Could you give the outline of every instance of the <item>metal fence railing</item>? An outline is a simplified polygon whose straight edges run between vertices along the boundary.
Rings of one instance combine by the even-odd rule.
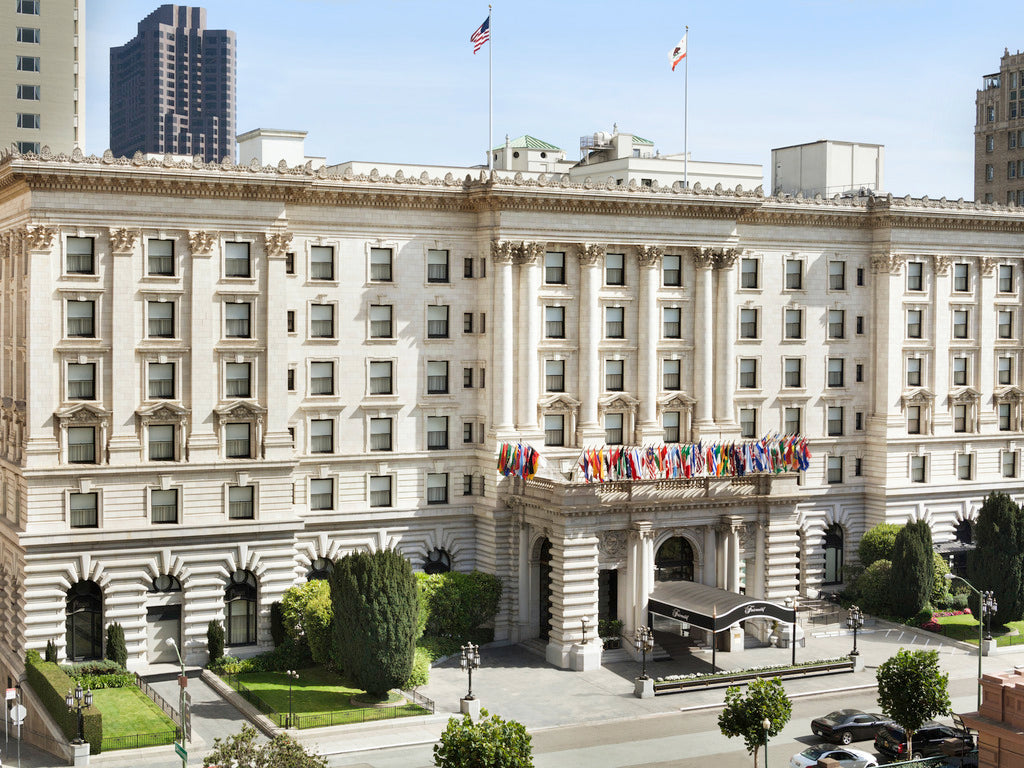
[[[104,736],[102,740],[102,748],[103,752],[115,750],[167,745],[175,741],[180,735],[179,729],[175,728],[159,732],[142,734],[133,734],[117,737]]]
[[[402,691],[403,695],[407,697],[412,703],[428,711],[432,714],[435,713],[435,702],[431,699],[422,695],[415,691]]]
[[[191,722],[188,718],[183,724],[181,715],[178,710],[174,709],[166,699],[158,692],[145,680],[135,672],[135,681],[140,690],[145,694],[161,708],[164,713],[168,715],[175,724],[180,728],[185,727],[186,740],[191,740]]]
[[[923,758],[902,762],[896,762],[886,763],[885,768],[925,768],[929,766],[961,766],[965,768],[978,766],[978,750],[973,750],[959,757],[941,756]]]

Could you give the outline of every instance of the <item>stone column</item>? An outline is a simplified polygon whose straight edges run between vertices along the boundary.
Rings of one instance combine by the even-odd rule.
[[[951,332],[949,302],[951,291],[950,268],[952,257],[947,255],[933,257],[934,282],[933,287],[933,300],[929,303],[935,317],[932,329],[932,338],[934,342],[932,359],[933,371],[930,381],[923,378],[922,385],[933,391],[932,410],[931,417],[927,420],[930,433],[934,433],[936,424],[947,425],[951,424],[951,416],[947,408],[935,408],[936,404],[947,402],[950,386],[950,366],[949,343]],[[905,362],[901,360],[903,381],[901,386],[906,387],[905,372]]]
[[[496,372],[495,379],[496,386],[492,387],[492,422],[499,433],[511,433],[514,428],[514,339],[516,327],[514,321],[513,302],[514,298],[512,268],[514,250],[512,242],[493,240],[491,244],[492,259],[494,266],[492,332],[497,337],[495,363]]]
[[[902,351],[907,331],[907,318],[903,301],[904,293],[901,279],[904,257],[887,253],[872,256],[871,263],[875,281],[874,345],[873,349],[874,359],[880,366],[874,377],[875,426],[869,421],[869,439],[885,440],[905,436],[905,418],[899,403],[904,381]],[[930,308],[922,297],[923,320],[927,320]],[[922,327],[922,338],[929,332]]]
[[[31,386],[31,401],[42,406],[28,408],[25,428],[25,468],[57,464],[58,445],[51,423],[54,407],[60,400],[60,378],[53,351],[55,340],[65,337],[66,329],[60,327],[65,310],[54,302],[54,283],[43,276],[59,273],[60,267],[54,267],[53,249],[58,230],[44,225],[30,225],[19,232],[27,274],[41,279],[20,279],[25,287],[25,306],[39,309],[36,315],[19,321],[15,313],[15,332],[10,340],[15,342],[22,328],[25,333],[25,364],[24,379],[19,381],[17,364],[11,374],[14,391],[27,401],[30,395],[21,388]]]
[[[716,254],[714,266],[719,275],[716,308],[710,317],[715,318],[708,323],[717,334],[714,356],[716,370],[715,379],[718,383],[715,387],[714,420],[719,427],[726,425],[738,430],[733,404],[736,387],[736,358],[734,353],[737,336],[737,316],[736,295],[737,285],[735,265],[739,255],[738,249],[727,249]]]
[[[706,525],[704,528],[704,552],[703,573],[702,584],[710,586],[717,586],[717,560],[716,556],[717,550],[717,543],[714,525]]]
[[[765,588],[766,522],[760,521],[755,524],[756,538],[756,545],[754,563],[754,574],[747,574],[754,577],[748,579],[747,594],[759,598],[765,598]]]
[[[979,298],[976,327],[977,340],[980,351],[978,358],[978,374],[974,381],[974,387],[983,393],[978,401],[975,416],[976,431],[989,433],[997,430],[998,415],[992,407],[992,390],[996,379],[994,369],[995,365],[992,353],[998,333],[995,301],[997,282],[995,271],[997,260],[993,257],[978,258],[979,276]],[[1019,306],[1015,311],[1020,312]]]
[[[263,369],[266,414],[264,443],[266,460],[289,460],[293,455],[292,440],[288,430],[288,409],[277,406],[287,402],[287,387],[286,372],[288,368],[287,292],[278,288],[286,285],[286,256],[292,240],[292,233],[284,231],[264,233],[264,244],[267,256],[265,274],[266,313],[264,320],[264,337],[266,341],[266,354]]]
[[[530,554],[529,550],[530,538],[530,526],[522,519],[516,519],[513,524],[513,530],[518,533],[518,607],[515,619],[515,626],[517,630],[517,637],[512,639],[524,640],[532,636],[529,631],[530,625],[530,616],[531,592],[530,587],[531,575]]]
[[[653,532],[648,522],[639,522],[630,529],[629,534],[627,572],[627,579],[629,586],[628,609],[624,622],[625,634],[630,637],[636,628],[647,624],[647,601],[654,582]]]
[[[638,340],[639,360],[639,380],[640,410],[638,430],[638,442],[661,442],[663,431],[657,421],[657,403],[659,388],[658,372],[659,308],[657,298],[662,251],[659,246],[638,246],[640,271],[639,336]]]
[[[110,303],[107,309],[113,331],[107,331],[108,324],[104,322],[97,327],[104,329],[100,335],[109,338],[111,347],[109,381],[117,383],[109,388],[110,396],[108,401],[112,414],[112,424],[109,444],[110,464],[138,463],[140,446],[133,415],[138,402],[139,384],[139,367],[136,355],[138,332],[137,318],[142,307],[136,305],[135,294],[134,254],[139,241],[140,231],[120,228],[109,230],[111,281]],[[180,302],[176,312],[181,312]]]
[[[716,564],[716,578],[714,586],[723,589],[728,589],[729,544],[730,546],[729,526],[722,524],[716,525],[717,541]]]
[[[538,302],[538,291],[540,279],[540,262],[544,252],[544,243],[523,242],[516,261],[520,266],[519,343],[519,410],[517,414],[517,427],[522,432],[536,432],[538,422],[537,403],[539,395],[539,368],[537,347],[540,339],[539,327],[540,309]]]
[[[582,634],[582,618],[586,617],[591,628],[596,630],[598,586],[598,540],[596,536],[582,535],[571,536],[551,536],[551,628],[546,653],[547,661],[561,668],[573,668],[583,671],[600,666],[600,645],[588,632],[589,646],[581,646]]]
[[[600,369],[599,342],[603,335],[598,297],[601,283],[600,266],[605,254],[605,246],[593,244],[582,244],[579,249],[579,260],[581,271],[580,321],[578,334],[580,355],[579,376],[579,390],[581,402],[580,447],[604,444],[604,428],[598,421],[598,403],[602,378]]]
[[[183,391],[185,380],[190,381],[186,406],[191,412],[188,446],[189,459],[193,462],[215,461],[219,459],[219,447],[211,414],[217,402],[218,384],[218,361],[214,352],[215,345],[221,337],[222,302],[217,300],[216,293],[218,263],[216,257],[218,234],[204,231],[189,232],[190,258],[186,260],[189,265],[185,291],[191,298],[191,322],[189,343],[191,351],[186,379],[186,371],[181,371]]]
[[[714,259],[711,249],[695,248],[692,252],[693,261],[696,268],[696,285],[694,327],[695,366],[694,381],[694,395],[696,399],[696,419],[694,423],[695,439],[703,432],[713,429],[714,425],[712,408],[714,389],[713,349],[714,335],[713,289],[712,270]]]
[[[741,557],[740,546],[740,533],[741,525],[735,523],[730,527],[729,537],[730,541],[729,548],[729,583],[728,590],[734,592],[739,592],[740,584],[740,561]]]

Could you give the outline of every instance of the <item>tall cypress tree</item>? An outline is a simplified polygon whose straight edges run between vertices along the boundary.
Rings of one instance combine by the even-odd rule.
[[[907,524],[907,527],[918,537],[921,542],[923,551],[925,554],[928,565],[926,569],[926,583],[925,602],[928,602],[933,592],[935,576],[935,570],[933,552],[933,544],[931,526],[924,520],[919,520]]]
[[[374,698],[384,699],[390,689],[401,686],[409,677],[412,667],[419,609],[416,584],[410,563],[396,550],[384,550],[372,553],[362,552],[347,555],[335,565],[330,578],[331,592],[334,609],[334,649],[338,666],[361,688]]]
[[[930,598],[933,569],[931,551],[925,551],[920,533],[910,524],[899,530],[894,544],[892,566],[892,580],[891,585],[893,605],[898,615],[905,617],[913,616],[922,610]]]
[[[993,623],[999,625],[1020,619],[1024,613],[1024,527],[1024,514],[1008,495],[994,491],[985,500],[979,512],[974,537],[976,548],[969,556],[968,571],[971,583],[979,590],[993,590],[998,604],[998,610],[993,617]],[[972,599],[972,608],[977,616],[977,600]]]

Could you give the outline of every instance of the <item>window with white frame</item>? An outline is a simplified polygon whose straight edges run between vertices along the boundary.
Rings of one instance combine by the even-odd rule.
[[[840,406],[827,406],[827,435],[832,436],[842,436],[844,432],[844,407]]]
[[[965,309],[952,311],[952,322],[953,338],[958,339],[967,339],[969,336],[968,326],[969,328],[969,311]]]
[[[224,425],[225,443],[225,454],[226,458],[243,459],[248,459],[252,457],[251,440],[251,425],[247,423],[228,423]]]
[[[178,489],[151,489],[150,505],[151,521],[155,524],[178,524]]]
[[[310,453],[334,453],[334,421],[331,419],[314,419],[310,421]]]
[[[747,339],[754,339],[758,338],[758,310],[755,308],[740,308],[740,320],[739,324],[740,338]]]
[[[1005,386],[1013,384],[1013,373],[1012,358],[1007,356],[1002,356],[997,359],[997,383],[1001,386]]]
[[[565,338],[565,311],[564,307],[556,306],[545,306],[545,337],[560,339]]]
[[[827,386],[833,388],[845,386],[845,358],[827,358]]]
[[[335,338],[334,304],[310,304],[310,336],[313,338]]]
[[[911,387],[917,387],[921,386],[922,380],[922,360],[919,358],[912,357],[906,359],[906,386]]]
[[[369,305],[370,335],[371,338],[393,338],[392,313],[392,305]]]
[[[67,400],[96,400],[96,363],[67,363]]]
[[[911,309],[907,311],[907,326],[906,337],[912,339],[918,339],[922,338],[922,320],[923,310]]]
[[[681,388],[681,360],[668,359],[663,361],[663,389],[667,391],[679,391]]]
[[[369,419],[370,441],[370,451],[389,451],[393,450],[392,434],[392,419],[387,417],[374,417]]]
[[[448,416],[428,416],[426,420],[427,434],[427,446],[428,450],[443,450],[449,448],[448,425]]]
[[[428,249],[427,254],[427,283],[446,283],[450,282],[449,273],[449,252],[446,250],[434,249]]]
[[[392,361],[369,361],[369,373],[370,395],[388,395],[393,394],[393,365]]]
[[[997,313],[997,336],[1001,339],[1009,339],[1013,338],[1013,310],[999,310]]]
[[[959,453],[957,456],[957,478],[961,480],[971,480],[973,476],[973,454],[969,453]]]
[[[149,338],[175,338],[175,304],[171,301],[147,301],[147,329]]]
[[[609,286],[621,286],[625,285],[624,254],[607,253],[605,259],[605,283]]]
[[[914,483],[922,483],[926,482],[926,457],[922,455],[912,455],[910,458],[910,481]]]
[[[29,129],[39,129],[41,126],[41,115],[38,113],[17,113],[17,118],[16,122],[18,128]]]
[[[968,431],[968,406],[965,404],[954,404],[952,409],[953,427],[953,432],[962,433]]]
[[[565,362],[562,360],[545,360],[545,391],[550,392],[565,392]]]
[[[784,310],[784,337],[787,339],[799,339],[803,338],[803,311],[799,309],[788,308]]]
[[[18,84],[16,91],[16,98],[20,100],[28,100],[39,101],[41,97],[40,85]]]
[[[147,245],[147,274],[151,276],[174,276],[174,240],[149,239]]]
[[[448,369],[449,365],[447,361],[427,361],[427,394],[447,394],[449,391],[449,378]]]
[[[250,242],[226,242],[225,247],[224,270],[225,277],[248,278],[252,276],[250,253]]]
[[[311,246],[310,251],[310,276],[311,280],[320,280],[333,281],[335,278],[335,271],[334,248],[331,246]]]
[[[785,358],[783,362],[784,366],[784,373],[783,386],[787,388],[799,388],[803,386],[802,377],[802,358]]]
[[[252,398],[251,377],[251,362],[226,362],[225,367],[225,393],[228,398]]]
[[[393,278],[392,273],[392,261],[393,253],[391,248],[370,248],[370,280],[374,282],[392,282]]]
[[[605,365],[605,391],[623,391],[624,387],[624,360],[606,360]]]
[[[605,308],[605,337],[611,339],[617,339],[624,338],[624,308],[615,306]]]
[[[251,338],[251,304],[247,302],[234,302],[225,304],[225,336],[229,338]]]
[[[426,477],[427,504],[444,504],[448,502],[448,473],[428,473]]]
[[[663,310],[663,337],[667,339],[676,339],[681,338],[681,309],[676,307],[665,307]]]
[[[921,434],[921,407],[917,405],[911,405],[906,407],[907,430],[908,434]]]
[[[662,282],[665,287],[681,287],[681,256],[677,255],[665,255],[662,259]]]
[[[67,427],[67,434],[68,462],[76,464],[91,464],[96,463],[96,428],[91,426]]]
[[[621,445],[623,442],[623,427],[624,415],[620,413],[610,413],[605,415],[604,419],[605,435],[605,441],[606,445]]]
[[[442,305],[431,305],[427,307],[427,334],[428,338],[449,338],[448,322],[449,307]]]
[[[999,402],[997,405],[998,427],[999,431],[1013,431],[1013,413],[1012,404],[1008,402]]]
[[[95,338],[95,302],[91,300],[68,300],[67,305],[67,336],[78,338]]]
[[[830,260],[828,263],[828,286],[830,291],[842,291],[846,289],[846,262],[841,260]]]
[[[745,389],[756,389],[758,385],[757,382],[757,360],[754,358],[741,358],[739,361],[739,387]]]
[[[471,311],[463,314],[464,319],[463,324],[463,333],[468,334],[472,334],[474,326],[474,315]]]
[[[681,440],[681,412],[677,411],[663,411],[662,416],[663,442],[668,443],[679,443]]]
[[[923,291],[924,287],[923,282],[923,263],[919,261],[909,261],[907,264],[907,290],[917,292]]]
[[[1012,293],[1014,290],[1014,269],[1013,265],[1007,264],[998,265],[998,291],[1001,293]]]
[[[757,289],[759,286],[759,259],[745,257],[740,259],[740,287],[744,289]]]
[[[174,461],[176,457],[176,427],[172,425],[150,425],[147,429],[149,461]]]
[[[968,358],[964,356],[955,356],[952,360],[952,382],[954,386],[967,386],[968,382]]]
[[[310,494],[310,509],[314,511],[334,510],[334,482],[332,478],[314,478],[310,480],[309,492]]]
[[[147,393],[149,399],[175,399],[175,363],[148,362],[147,367]]]
[[[1013,478],[1017,477],[1017,451],[1003,451],[1001,454],[1001,475],[1006,478]]]
[[[388,475],[369,476],[369,485],[370,507],[388,507],[392,506],[392,477]]]
[[[783,433],[787,435],[797,435],[801,434],[802,410],[799,406],[788,406],[783,409]]]
[[[828,311],[828,324],[827,331],[829,339],[841,339],[845,337],[845,310],[832,309]]]
[[[254,519],[254,508],[255,490],[254,486],[247,485],[245,486],[229,486],[228,491],[228,515],[229,519]]]
[[[955,263],[953,266],[953,290],[956,292],[968,292],[970,287],[970,266],[966,263]]]
[[[802,290],[803,286],[803,275],[804,267],[802,259],[787,259],[785,262],[785,290]]]
[[[739,408],[739,418],[740,434],[743,439],[752,439],[756,437],[757,433],[757,409],[751,407]]]
[[[565,284],[566,280],[565,269],[565,252],[547,252],[545,255],[545,284]]]
[[[829,484],[839,484],[843,483],[843,457],[839,456],[828,456],[826,462],[826,482]]]
[[[462,442],[465,444],[469,444],[473,443],[473,422],[463,422],[463,437]]]
[[[66,259],[66,273],[71,274],[95,274],[94,237],[68,237],[66,243],[67,248]]]
[[[30,56],[16,55],[16,71],[36,72],[40,72],[40,57],[36,56]]]
[[[334,365],[333,361],[315,361],[310,363],[310,395],[315,396],[330,396],[335,394],[335,386]]]
[[[474,277],[474,268],[475,260],[471,257],[464,257],[464,268],[463,277],[468,279]]]
[[[29,27],[17,27],[16,34],[16,41],[20,43],[35,44],[40,44],[40,29]]]
[[[98,493],[92,492],[90,493],[72,493],[68,494],[69,506],[69,522],[71,528],[98,528]]]

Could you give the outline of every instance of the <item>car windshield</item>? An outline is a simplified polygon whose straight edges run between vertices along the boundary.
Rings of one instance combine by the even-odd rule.
[[[813,760],[817,760],[826,750],[820,747],[810,747],[799,754],[805,757],[809,758]]]
[[[832,723],[836,723],[840,722],[845,719],[845,713],[842,711],[835,711],[826,715],[821,718],[822,721]]]

